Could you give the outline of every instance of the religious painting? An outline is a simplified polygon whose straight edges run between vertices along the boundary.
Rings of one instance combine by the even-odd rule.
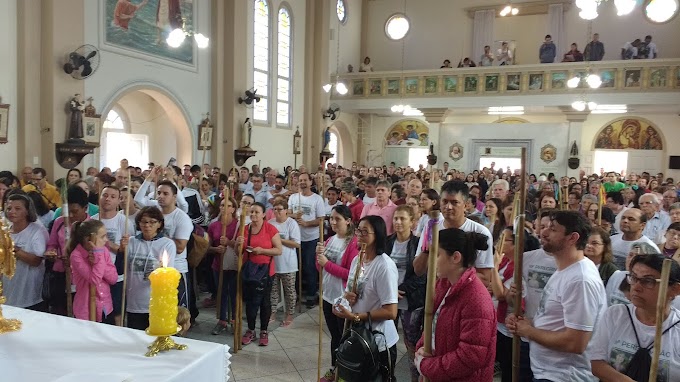
[[[199,139],[198,150],[211,150],[212,141],[213,129],[212,125],[210,125],[208,120],[208,123],[199,126]]]
[[[666,82],[667,74],[667,68],[653,68],[650,73],[650,87],[655,88],[666,87],[667,81]]]
[[[102,122],[100,116],[91,117],[87,117],[83,116],[83,139],[88,143],[100,143],[100,138],[101,126]]]
[[[556,147],[550,144],[547,144],[541,148],[540,155],[540,159],[544,161],[545,163],[549,163],[553,162],[556,158],[557,156]]]
[[[464,83],[464,91],[467,92],[476,92],[478,88],[478,76],[474,75],[470,76],[465,76]]]
[[[168,60],[181,64],[193,66],[195,61],[194,38],[186,38],[178,48],[171,48],[166,41],[170,32],[177,28],[182,28],[184,22],[187,30],[197,30],[194,17],[197,1],[193,0],[102,0],[101,8],[103,12],[101,24],[104,46],[118,53],[131,55],[146,58],[150,56],[161,62]]]
[[[663,150],[663,140],[657,128],[648,121],[640,118],[633,117],[629,118],[621,118],[607,124],[599,133],[596,138],[595,145],[595,149],[629,149],[652,150]]]
[[[426,77],[425,80],[425,93],[428,94],[433,94],[437,93],[438,89],[438,78],[436,77]]]
[[[8,143],[8,132],[9,114],[9,110],[10,104],[0,104],[0,143],[5,144],[3,143]]]
[[[519,91],[520,89],[520,84],[521,74],[517,73],[515,74],[507,74],[506,78],[507,80],[506,87],[506,91]]]
[[[424,146],[428,146],[429,142],[429,129],[421,120],[402,120],[396,123],[389,128],[385,138],[385,146],[401,146],[405,147]]]
[[[455,93],[457,89],[458,81],[458,77],[456,76],[448,76],[444,77],[444,88],[445,92],[450,93]],[[680,81],[679,84],[680,86]]]
[[[490,75],[486,75],[485,78],[485,91],[490,92],[497,92],[499,87],[499,75],[497,74],[492,74]]]
[[[456,161],[460,160],[463,156],[463,147],[460,143],[455,143],[450,146],[449,151],[449,156],[451,160]]]
[[[552,72],[551,75],[551,88],[555,90],[564,89],[566,89],[567,85],[567,72]]]
[[[382,85],[382,80],[378,79],[373,79],[369,80],[369,94],[372,95],[381,95]]]
[[[542,90],[543,88],[543,74],[541,73],[535,73],[533,74],[529,74],[529,90]]]
[[[624,87],[629,88],[640,87],[641,79],[641,69],[625,69],[624,74]]]
[[[605,69],[600,72],[599,75],[601,79],[602,83],[600,87],[601,88],[611,88],[615,87],[615,73],[616,73],[615,69]]]
[[[398,95],[400,92],[400,80],[398,79],[388,79],[387,82],[387,94],[392,95]]]
[[[353,90],[352,94],[356,96],[363,96],[364,94],[364,80],[354,80],[352,84],[352,88]]]
[[[408,94],[417,94],[418,92],[418,78],[406,78],[405,81],[405,93]]]

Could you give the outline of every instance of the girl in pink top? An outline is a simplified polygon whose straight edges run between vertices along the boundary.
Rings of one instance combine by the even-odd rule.
[[[73,302],[73,310],[76,318],[85,320],[89,319],[90,285],[94,285],[96,292],[96,322],[102,322],[102,313],[105,317],[105,320],[113,322],[112,312],[113,308],[110,286],[116,284],[118,275],[106,245],[107,241],[107,231],[103,223],[97,220],[90,220],[83,222],[74,223],[73,234],[67,248],[70,255],[73,282],[76,286],[76,292]]]

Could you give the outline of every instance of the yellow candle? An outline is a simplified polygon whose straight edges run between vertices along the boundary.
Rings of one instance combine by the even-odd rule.
[[[180,277],[180,273],[175,269],[171,267],[166,267],[167,259],[167,254],[163,255],[163,267],[154,270],[149,277],[151,285],[151,289],[149,311],[149,334],[159,336],[174,335],[177,331],[178,297],[178,288]]]

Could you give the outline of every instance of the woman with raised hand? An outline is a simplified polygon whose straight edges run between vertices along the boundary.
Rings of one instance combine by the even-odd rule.
[[[319,244],[316,249],[317,267],[323,268],[323,309],[325,321],[331,336],[331,369],[321,378],[320,382],[333,382],[335,375],[336,354],[343,332],[344,320],[333,314],[333,305],[337,299],[343,295],[348,278],[351,264],[358,253],[357,238],[354,234],[354,225],[352,221],[352,213],[349,207],[342,205],[332,207],[330,218],[331,229],[336,233],[323,244]]]

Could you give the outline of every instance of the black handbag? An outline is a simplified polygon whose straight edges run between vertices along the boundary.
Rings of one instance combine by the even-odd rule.
[[[381,373],[380,353],[375,336],[385,336],[382,332],[373,330],[370,313],[368,313],[367,325],[364,323],[354,323],[344,334],[336,351],[336,366],[339,380],[349,382],[375,382],[382,381],[383,377]]]

